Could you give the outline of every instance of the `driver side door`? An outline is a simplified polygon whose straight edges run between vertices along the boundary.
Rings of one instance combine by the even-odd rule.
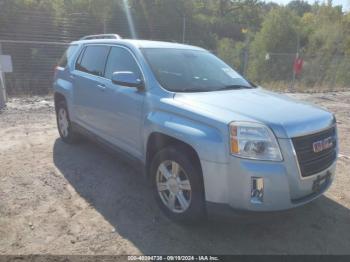
[[[104,76],[104,80],[103,85],[106,87],[104,93],[104,103],[101,104],[103,115],[101,118],[104,122],[102,131],[106,135],[107,139],[120,148],[136,157],[142,158],[142,142],[141,138],[142,124],[142,113],[145,94],[145,90],[141,90],[134,87],[128,87],[119,85],[112,83],[111,79],[114,72],[122,72],[124,71],[133,72],[138,78],[143,79],[140,67],[132,51],[125,47],[119,46],[112,46],[107,61]]]

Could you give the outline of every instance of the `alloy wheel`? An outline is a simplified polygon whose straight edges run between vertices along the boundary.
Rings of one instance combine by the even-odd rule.
[[[60,132],[63,137],[67,137],[69,134],[69,122],[67,112],[65,109],[66,108],[60,108],[58,112],[58,124]]]
[[[176,161],[166,160],[160,164],[157,171],[156,180],[157,187],[159,195],[164,205],[171,211],[177,213],[182,213],[186,211],[189,207],[191,202],[191,188],[190,181],[188,176],[184,170]]]

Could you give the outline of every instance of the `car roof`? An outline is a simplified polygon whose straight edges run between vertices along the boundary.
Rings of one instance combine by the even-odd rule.
[[[128,46],[132,46],[136,48],[142,49],[143,48],[162,48],[181,49],[196,50],[201,51],[205,51],[205,49],[198,47],[190,45],[169,42],[157,41],[146,40],[124,39],[94,39],[92,40],[81,40],[73,42],[71,43],[74,44],[122,44]]]

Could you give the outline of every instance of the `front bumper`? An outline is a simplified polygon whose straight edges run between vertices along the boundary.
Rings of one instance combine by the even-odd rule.
[[[336,161],[326,169],[310,177],[301,177],[293,146],[290,139],[280,139],[279,142],[284,158],[283,162],[258,161],[239,158],[231,156],[229,162],[225,164],[201,160],[204,179],[206,201],[212,203],[229,205],[231,208],[255,211],[270,211],[290,209],[309,202],[315,199],[321,195],[329,188],[333,181],[335,175]],[[264,183],[263,196],[263,201],[259,202],[253,201],[251,196],[252,178],[263,178]],[[314,188],[314,181],[318,178],[323,178],[326,177],[317,189]]]

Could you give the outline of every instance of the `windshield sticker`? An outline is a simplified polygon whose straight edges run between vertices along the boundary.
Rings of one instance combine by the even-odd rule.
[[[233,70],[229,68],[222,68],[222,69],[226,74],[232,78],[241,78],[240,75]]]

